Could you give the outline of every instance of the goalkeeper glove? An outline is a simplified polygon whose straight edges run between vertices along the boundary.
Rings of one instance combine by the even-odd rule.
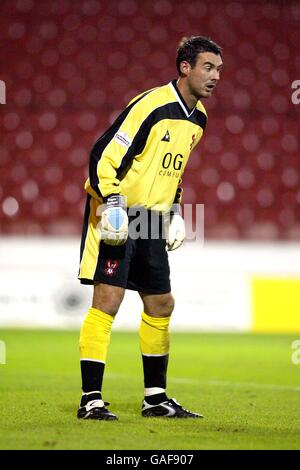
[[[186,234],[184,221],[181,215],[181,211],[180,204],[173,204],[171,211],[167,215],[165,227],[166,229],[166,235],[167,247],[168,251],[172,251],[176,249],[181,246],[184,240]]]
[[[109,195],[106,200],[106,206],[104,210],[101,215],[100,228],[101,234],[101,238],[106,244],[114,246],[121,245],[125,243],[128,237],[128,217],[126,211],[124,210],[125,206],[125,200],[124,196],[118,195]]]

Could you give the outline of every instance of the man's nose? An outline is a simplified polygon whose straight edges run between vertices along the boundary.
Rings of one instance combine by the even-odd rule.
[[[220,77],[220,73],[217,69],[213,69],[212,72],[212,76],[210,77],[214,80],[218,81]]]

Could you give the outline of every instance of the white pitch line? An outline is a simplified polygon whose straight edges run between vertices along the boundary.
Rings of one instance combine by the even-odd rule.
[[[241,388],[252,388],[269,390],[273,391],[294,392],[300,392],[300,386],[294,386],[275,384],[261,384],[254,382],[236,382],[213,380],[200,380],[187,378],[183,378],[169,377],[168,382],[181,384],[202,385],[211,385],[220,387]],[[138,379],[138,377],[131,376],[124,374],[120,374],[108,373],[107,376],[109,378],[130,378],[131,380]]]

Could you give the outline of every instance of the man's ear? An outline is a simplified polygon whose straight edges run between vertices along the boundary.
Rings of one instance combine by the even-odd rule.
[[[180,64],[180,70],[183,75],[188,75],[191,69],[191,65],[186,61],[182,61]]]

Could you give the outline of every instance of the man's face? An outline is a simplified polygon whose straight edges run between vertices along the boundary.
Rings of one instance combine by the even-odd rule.
[[[192,94],[198,98],[205,98],[211,96],[212,93],[220,78],[220,73],[222,66],[222,60],[221,56],[210,52],[206,52],[204,53],[199,53],[194,68],[191,68],[190,64],[184,61],[182,64],[182,71],[186,76],[188,85]]]

